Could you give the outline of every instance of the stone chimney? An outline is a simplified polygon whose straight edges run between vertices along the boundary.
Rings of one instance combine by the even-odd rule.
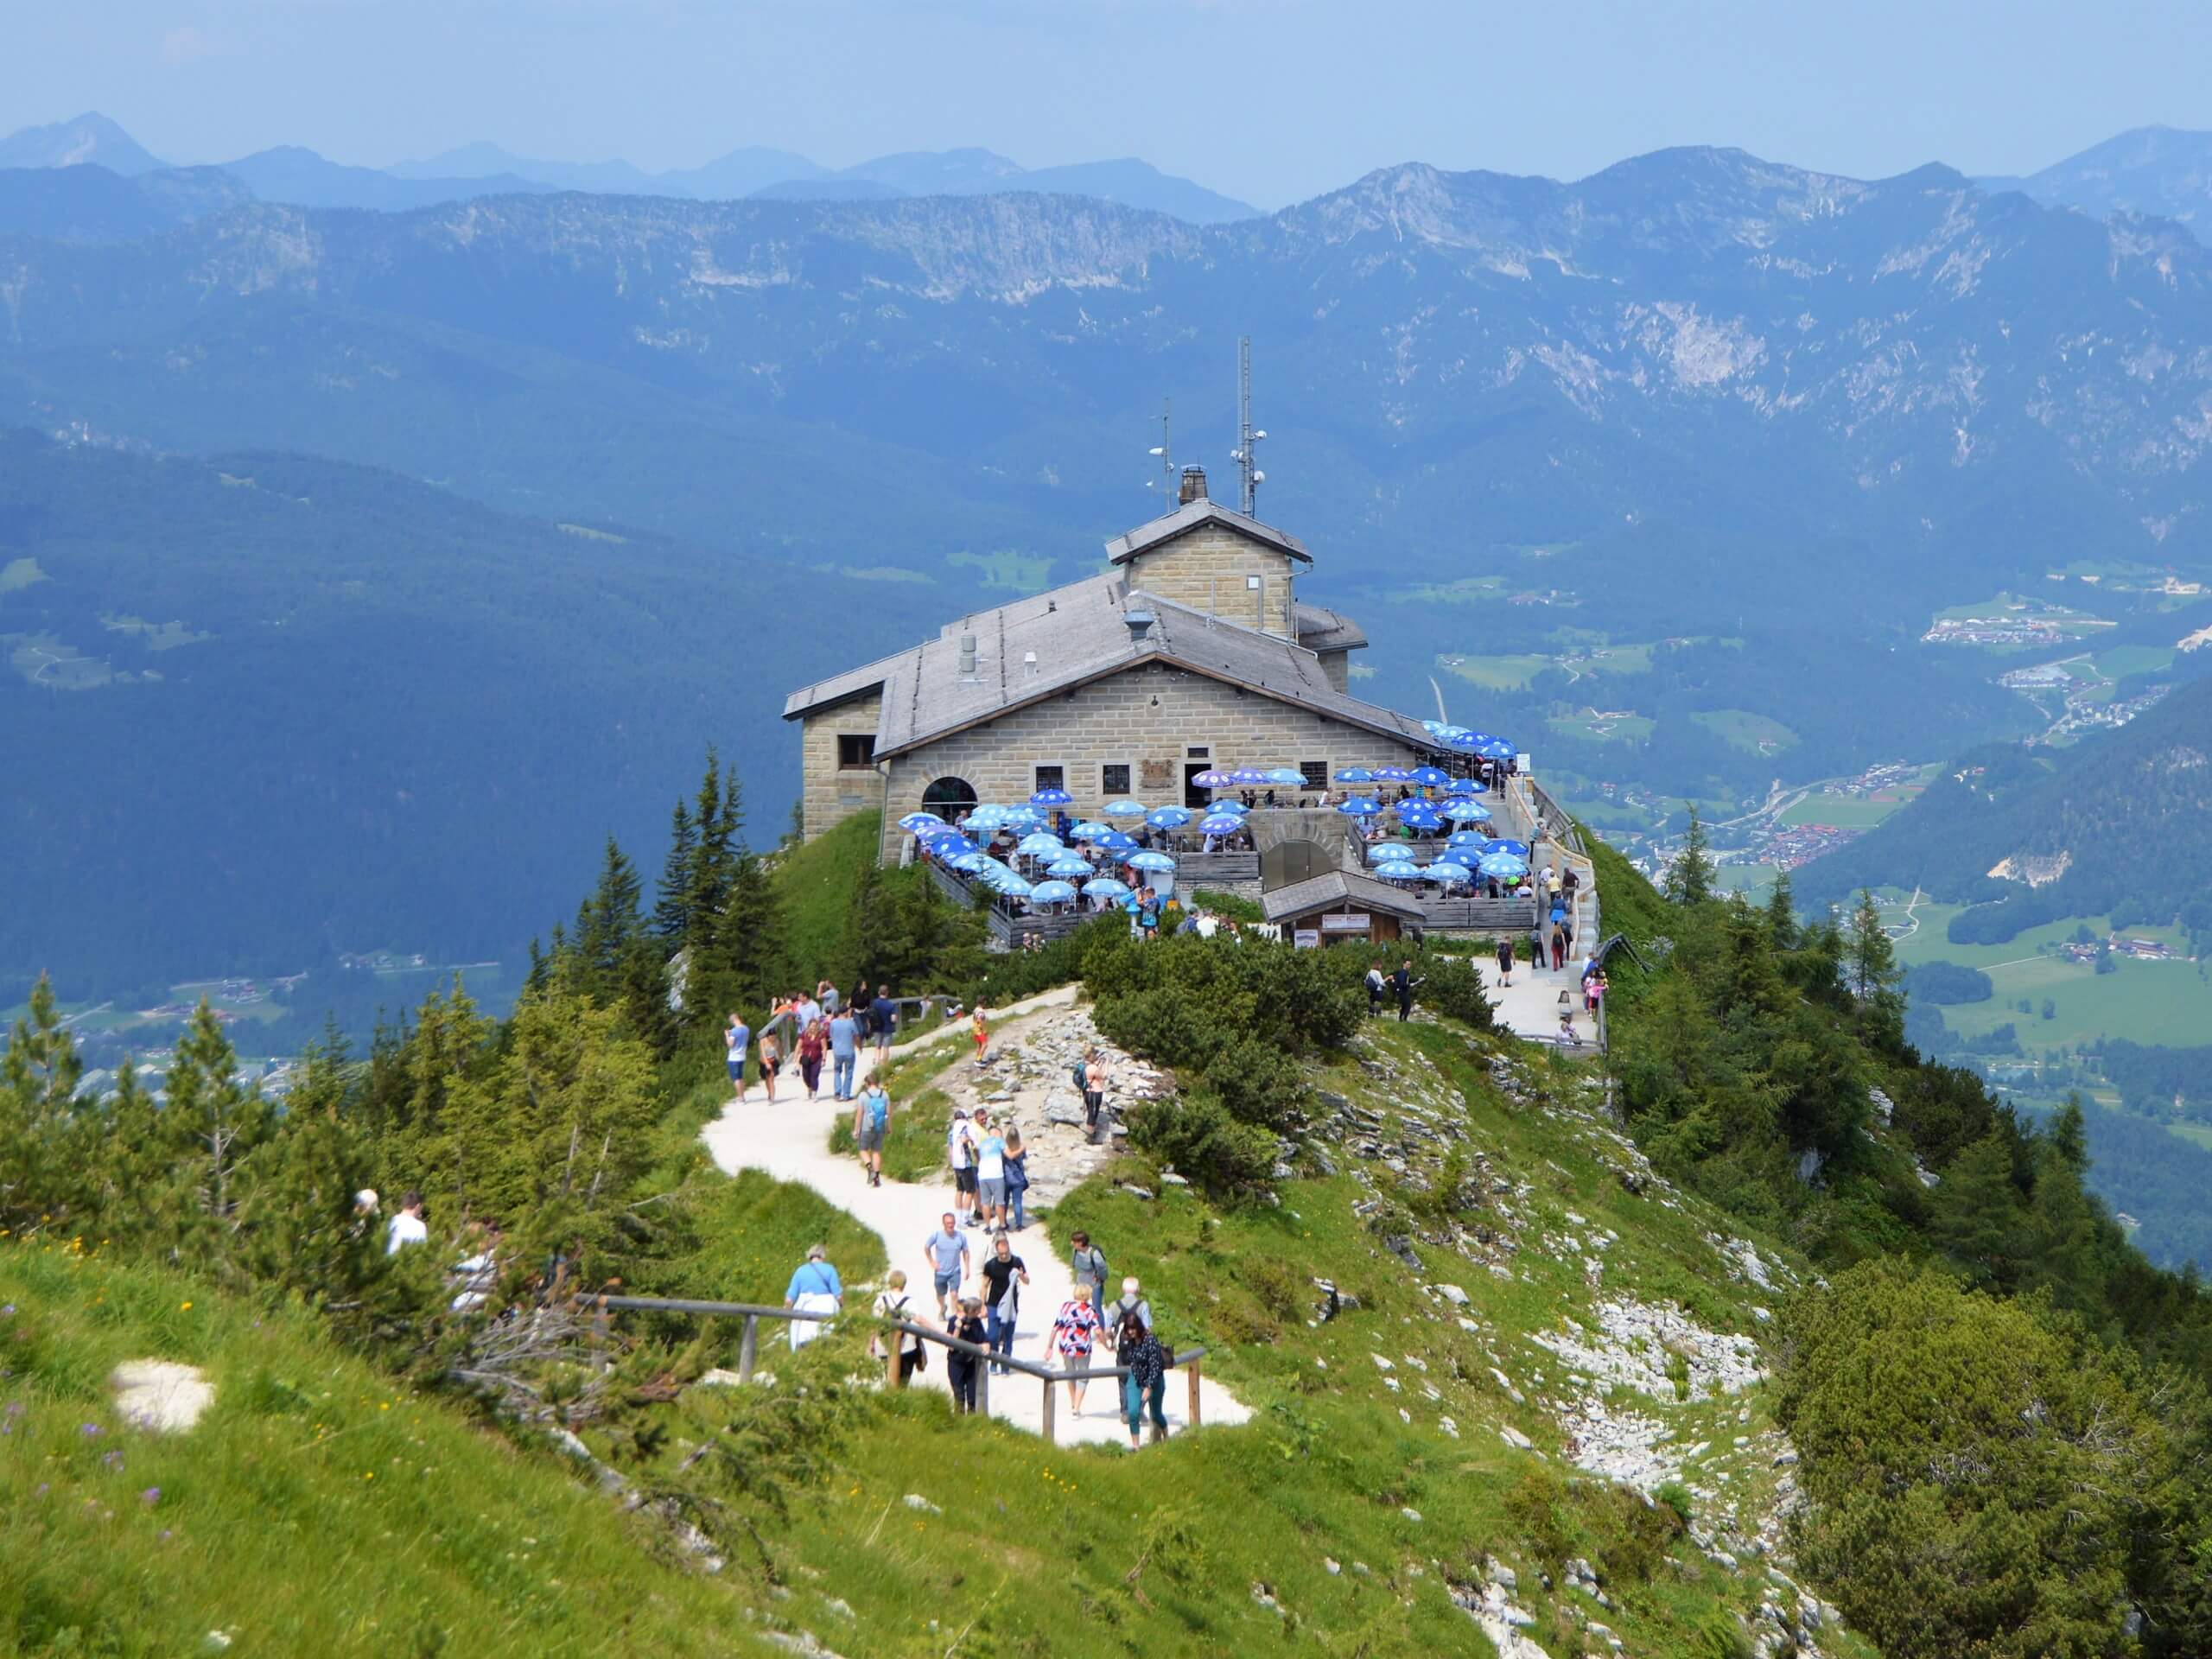
[[[1179,505],[1185,505],[1207,499],[1208,493],[1205,475],[1202,466],[1190,465],[1182,469],[1179,495]]]

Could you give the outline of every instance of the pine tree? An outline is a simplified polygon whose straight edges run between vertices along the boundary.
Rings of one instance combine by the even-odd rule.
[[[1689,821],[1681,852],[1668,869],[1662,888],[1665,896],[1676,904],[1688,906],[1704,903],[1713,897],[1715,869],[1702,823],[1694,803],[1689,806]]]
[[[673,809],[669,850],[657,890],[652,930],[671,950],[682,943],[688,924],[687,896],[691,879],[691,864],[696,850],[696,836],[689,804],[679,798]]]
[[[383,1230],[376,1218],[357,1213],[354,1194],[372,1181],[369,1151],[348,1106],[344,1044],[327,1039],[305,1052],[278,1131],[264,1151],[255,1198],[248,1259],[255,1279],[294,1291],[310,1306],[331,1311],[348,1333],[358,1338],[370,1332],[388,1274]]]
[[[76,1183],[67,1143],[74,1131],[74,1109],[84,1068],[73,1034],[62,1022],[48,978],[42,974],[34,986],[26,1018],[18,1019],[0,1058],[0,1224],[19,1232],[36,1224],[38,1217],[67,1211]]]
[[[175,1222],[171,1247],[235,1273],[243,1270],[236,1257],[237,1236],[246,1220],[251,1156],[270,1135],[273,1119],[267,1101],[238,1077],[236,1053],[209,1001],[202,998],[175,1052],[162,1112],[160,1142],[175,1157],[174,1178],[182,1185],[168,1211]]]
[[[642,887],[634,867],[611,835],[606,843],[601,876],[595,890],[580,909],[575,943],[588,989],[603,1000],[613,1000],[623,978],[632,947],[644,937],[645,928],[640,911]]]
[[[1799,928],[1795,906],[1793,885],[1789,870],[1784,868],[1778,869],[1765,909],[1766,929],[1776,949],[1785,952],[1796,949],[1799,939]]]
[[[1862,889],[1859,901],[1850,918],[1845,946],[1845,967],[1851,991],[1858,1001],[1861,1024],[1870,1041],[1892,1052],[1903,1046],[1904,1001],[1900,988],[1904,976],[1896,962],[1895,951],[1870,890]]]

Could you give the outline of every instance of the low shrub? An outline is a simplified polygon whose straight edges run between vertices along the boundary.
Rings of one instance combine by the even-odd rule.
[[[1143,1103],[1132,1109],[1128,1119],[1131,1142],[1140,1151],[1221,1197],[1230,1199],[1255,1194],[1267,1186],[1274,1165],[1276,1141],[1270,1132],[1237,1120],[1216,1096],[1201,1091]]]

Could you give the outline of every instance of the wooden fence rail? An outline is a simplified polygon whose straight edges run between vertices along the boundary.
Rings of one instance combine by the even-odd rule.
[[[988,1415],[990,1368],[997,1364],[1042,1382],[1042,1434],[1048,1443],[1054,1441],[1055,1383],[1128,1376],[1126,1366],[1090,1367],[1081,1370],[1058,1370],[978,1345],[914,1322],[843,1313],[824,1314],[774,1306],[700,1300],[602,1295],[588,1298],[599,1329],[603,1332],[607,1312],[641,1312],[743,1319],[738,1370],[741,1382],[751,1382],[757,1365],[760,1321],[765,1319],[826,1323],[836,1319],[861,1318],[874,1326],[907,1334],[983,1363],[978,1376],[978,1412]],[[1200,1426],[1203,1346],[1176,1351],[1172,1367],[1184,1371],[1187,1379],[1189,1425]],[[904,1387],[900,1355],[904,1344],[892,1343],[887,1363],[887,1386]]]

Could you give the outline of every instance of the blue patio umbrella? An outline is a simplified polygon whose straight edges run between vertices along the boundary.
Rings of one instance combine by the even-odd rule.
[[[1452,782],[1450,774],[1435,766],[1421,766],[1412,770],[1410,781],[1424,788],[1444,788]]]
[[[1070,833],[1077,840],[1094,840],[1113,831],[1113,825],[1100,820],[1086,820],[1076,824]]]
[[[946,861],[949,868],[964,874],[976,874],[983,872],[993,861],[978,850],[972,849],[950,857]]]
[[[1046,815],[1039,809],[1026,805],[1016,805],[1007,809],[1001,822],[1003,825],[1019,830],[1032,828],[1045,822]]]
[[[1440,804],[1440,810],[1445,817],[1457,823],[1465,822],[1487,823],[1493,816],[1491,809],[1478,802],[1461,798],[1454,798]]]
[[[1302,786],[1305,782],[1304,774],[1296,768],[1283,767],[1269,769],[1263,774],[1265,782],[1273,785]]]
[[[1494,760],[1503,760],[1514,759],[1518,751],[1514,744],[1503,739],[1491,738],[1474,751],[1484,758]]]
[[[1440,827],[1444,817],[1433,804],[1421,800],[1412,800],[1399,804],[1395,809],[1396,815],[1402,823],[1411,828],[1424,830]]]
[[[1489,837],[1482,832],[1472,830],[1457,831],[1446,839],[1446,849],[1452,850],[1470,849],[1478,855],[1487,848]]]
[[[1133,837],[1116,830],[1099,838],[1097,843],[1101,848],[1111,852],[1122,853],[1135,850],[1138,844]]]
[[[1265,784],[1268,780],[1267,773],[1261,769],[1250,767],[1238,767],[1231,770],[1229,775],[1233,785],[1243,787],[1255,786]]]
[[[1233,834],[1244,828],[1244,820],[1234,814],[1217,811],[1210,814],[1199,821],[1198,829],[1204,835],[1218,836]]]
[[[932,837],[925,843],[925,849],[930,855],[946,861],[981,851],[978,843],[968,837],[956,833]]]
[[[995,828],[1004,823],[1014,809],[1001,804],[982,804],[972,809],[968,817],[968,824],[978,828]]]
[[[1208,769],[1193,775],[1189,781],[1193,786],[1206,790],[1216,790],[1232,786],[1232,777],[1229,772],[1219,769]]]
[[[1216,802],[1210,810],[1214,812],[1227,813],[1243,819],[1248,817],[1252,809],[1234,801]]]
[[[1403,840],[1386,840],[1371,843],[1367,849],[1368,862],[1378,865],[1394,862],[1413,861],[1409,852]]]
[[[1376,878],[1389,880],[1419,880],[1421,876],[1421,868],[1410,861],[1401,861],[1376,867],[1371,873]]]
[[[1478,753],[1484,744],[1492,741],[1487,734],[1469,730],[1461,730],[1452,734],[1444,740],[1449,747],[1457,751],[1471,753]]]
[[[1527,874],[1529,867],[1524,857],[1508,853],[1498,852],[1487,854],[1482,857],[1478,868],[1484,876],[1509,880],[1516,879]]]
[[[1491,838],[1484,842],[1485,853],[1503,853],[1526,859],[1530,850],[1525,842],[1510,838]]]
[[[1440,736],[1451,729],[1445,722],[1440,720],[1424,719],[1421,723],[1431,735]]]
[[[1439,861],[1426,867],[1423,873],[1425,879],[1447,886],[1471,880],[1471,872],[1467,867],[1451,861]]]
[[[1382,810],[1379,803],[1370,798],[1356,797],[1346,800],[1337,808],[1340,814],[1363,818],[1376,816]]]
[[[1077,888],[1070,882],[1064,880],[1053,880],[1036,884],[1027,896],[1033,904],[1056,903],[1072,901],[1077,896]]]
[[[1104,816],[1109,818],[1135,817],[1142,818],[1148,810],[1141,802],[1124,798],[1109,803],[1103,809]]]
[[[1446,787],[1446,792],[1455,797],[1480,796],[1489,791],[1489,785],[1478,778],[1456,778]]]
[[[1127,895],[1130,891],[1127,884],[1110,877],[1100,877],[1085,883],[1082,889],[1084,896],[1097,899],[1115,899]]]
[[[1195,815],[1191,809],[1178,805],[1165,805],[1147,813],[1146,821],[1153,829],[1171,830],[1179,828],[1190,822]]]
[[[1043,831],[1035,831],[1023,837],[1015,849],[1018,854],[1028,856],[1047,857],[1065,852],[1066,849],[1057,836]]]
[[[1126,861],[1133,868],[1149,872],[1171,872],[1176,868],[1176,861],[1173,856],[1159,852],[1147,850],[1135,853]]]
[[[1356,766],[1338,769],[1334,774],[1335,781],[1344,784],[1368,783],[1374,781],[1374,773],[1366,768]]]
[[[1036,791],[1028,799],[1032,806],[1040,808],[1052,808],[1070,804],[1073,798],[1066,790],[1058,788],[1048,788]]]
[[[1094,873],[1091,866],[1084,859],[1071,855],[1052,860],[1046,867],[1046,874],[1052,878],[1080,880],[1087,878]]]
[[[1374,769],[1374,779],[1380,782],[1407,782],[1412,779],[1413,773],[1410,769],[1393,765]]]
[[[947,827],[944,820],[937,814],[927,811],[918,811],[908,814],[898,820],[899,827],[912,835],[932,827],[943,828]]]
[[[1033,890],[1032,884],[1016,873],[1001,866],[1004,874],[990,878],[991,884],[1000,892],[1014,897],[1027,897]]]

